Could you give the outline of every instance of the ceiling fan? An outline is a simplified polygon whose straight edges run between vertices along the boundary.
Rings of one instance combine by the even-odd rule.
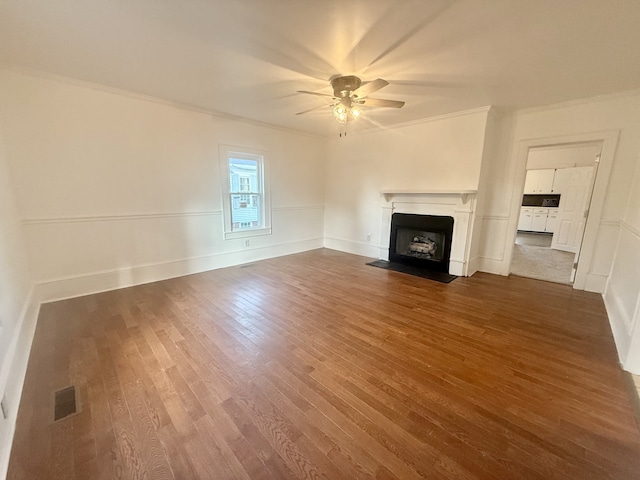
[[[350,75],[348,76],[337,76],[331,80],[331,85],[333,89],[333,95],[322,93],[302,90],[297,92],[318,96],[329,97],[333,100],[328,106],[332,107],[333,115],[339,123],[345,123],[349,121],[355,120],[362,114],[361,107],[382,107],[401,108],[406,102],[393,100],[370,98],[368,96],[388,85],[388,82],[379,78],[363,85],[361,79],[356,76]],[[300,112],[296,113],[296,115],[304,114],[319,109],[324,108],[328,105],[322,105]]]

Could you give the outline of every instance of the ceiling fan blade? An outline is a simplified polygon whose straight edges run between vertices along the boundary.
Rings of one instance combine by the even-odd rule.
[[[380,78],[378,78],[364,85],[353,91],[353,95],[359,97],[357,98],[362,98],[367,96],[372,93],[388,85],[388,82]]]
[[[300,115],[313,111],[329,107],[332,105],[319,105],[321,106],[314,107],[310,109],[296,113],[295,115]]]
[[[333,98],[333,95],[323,93],[308,91],[296,91],[299,93],[314,95],[319,96],[323,96]]]
[[[400,108],[405,105],[405,101],[400,101],[384,99],[364,98],[361,103],[365,106],[378,107],[383,107]]]

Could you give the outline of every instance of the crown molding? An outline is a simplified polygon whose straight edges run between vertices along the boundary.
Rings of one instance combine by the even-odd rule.
[[[604,102],[627,98],[631,97],[640,96],[640,88],[627,90],[623,91],[589,97],[585,97],[568,101],[531,107],[511,110],[512,112],[518,115],[523,114],[535,113],[552,110],[572,107],[591,103]]]
[[[408,127],[432,122],[481,113],[486,113],[489,115],[494,115],[497,113],[495,107],[489,105],[487,106],[470,109],[444,114],[398,123],[382,126],[376,126],[353,132],[349,132],[349,136],[356,136],[368,134],[374,132],[385,131]],[[330,140],[334,140],[332,137]]]
[[[18,65],[0,62],[0,70],[24,74],[81,87],[172,107],[205,115],[233,122],[237,122],[320,140],[334,140],[332,134],[315,134],[266,122],[201,107],[195,105],[131,91],[94,82],[79,79]],[[523,108],[500,108],[490,105],[398,123],[382,126],[374,126],[355,131],[349,132],[349,136],[356,136],[371,133],[377,131],[385,131],[463,116],[486,112],[492,117],[498,115],[508,113],[519,115],[572,107],[597,102],[603,102],[632,97],[640,95],[640,88],[582,98],[567,101]]]
[[[62,83],[98,91],[122,96],[138,100],[154,103],[201,114],[229,121],[243,123],[288,133],[322,140],[326,139],[326,136],[307,132],[277,125],[231,114],[201,107],[187,103],[166,99],[93,82],[74,78],[62,75],[12,64],[0,63],[0,70],[28,75]]]

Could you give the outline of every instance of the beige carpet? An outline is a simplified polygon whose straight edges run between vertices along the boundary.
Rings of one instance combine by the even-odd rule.
[[[511,266],[511,274],[553,282],[568,284],[570,283],[570,277],[575,254],[552,249],[546,247],[515,244],[514,249]]]

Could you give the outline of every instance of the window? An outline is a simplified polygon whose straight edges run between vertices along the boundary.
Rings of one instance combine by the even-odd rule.
[[[270,210],[268,190],[268,184],[265,180],[265,158],[264,153],[249,149],[220,145],[220,152],[221,169],[223,177],[223,206],[225,226],[225,238],[236,238],[257,235],[270,234]]]

